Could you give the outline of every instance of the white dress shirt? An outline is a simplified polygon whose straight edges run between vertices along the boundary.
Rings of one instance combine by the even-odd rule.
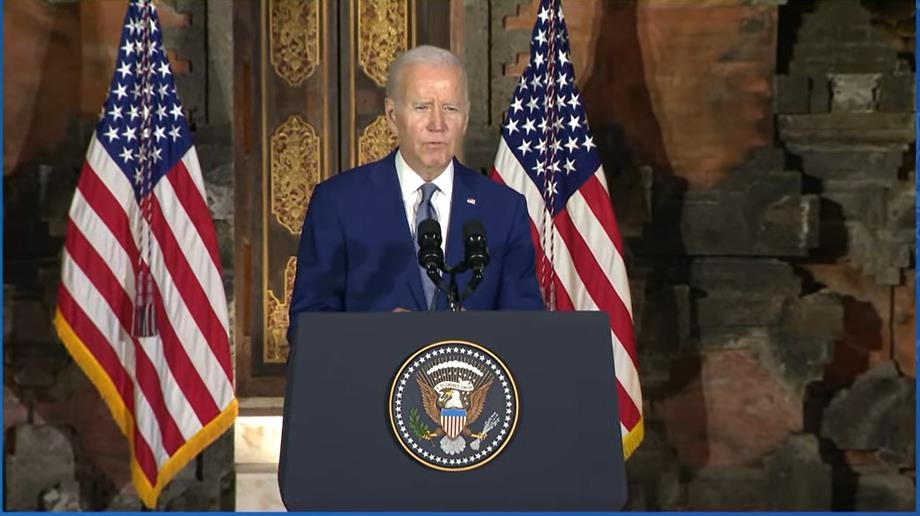
[[[406,214],[407,223],[414,240],[416,236],[415,216],[422,199],[422,193],[420,188],[425,182],[420,175],[410,168],[403,158],[400,151],[397,151],[395,159],[396,170]],[[433,182],[437,187],[431,201],[437,216],[442,232],[442,250],[446,253],[447,231],[449,224],[451,200],[454,172],[452,160],[445,169]]]

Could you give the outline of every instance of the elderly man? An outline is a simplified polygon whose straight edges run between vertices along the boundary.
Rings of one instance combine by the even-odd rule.
[[[305,218],[299,247],[296,276],[290,308],[291,333],[298,313],[305,311],[377,311],[446,309],[447,299],[421,270],[417,259],[416,234],[419,220],[430,218],[437,220],[444,232],[442,243],[447,265],[464,260],[463,225],[472,220],[480,221],[487,237],[490,260],[481,283],[463,305],[467,310],[543,309],[534,269],[535,251],[530,239],[529,221],[523,196],[460,164],[456,157],[468,124],[469,102],[466,73],[460,60],[449,51],[424,45],[400,55],[390,67],[385,102],[385,116],[398,141],[398,148],[383,159],[334,176],[316,186]],[[469,271],[458,276],[458,283],[463,286],[470,278]]]

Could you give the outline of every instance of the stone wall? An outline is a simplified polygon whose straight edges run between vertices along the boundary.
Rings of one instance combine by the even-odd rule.
[[[5,510],[140,510],[141,506],[130,481],[128,446],[93,386],[70,358],[51,328],[60,268],[59,260],[67,213],[98,110],[103,103],[117,53],[125,7],[125,1],[94,0],[51,2],[40,0],[20,0],[4,3],[4,151],[4,363]],[[172,0],[158,2],[165,44],[205,177],[209,205],[217,227],[227,295],[232,297],[233,259],[232,154],[230,150],[232,109],[231,15],[224,2]],[[233,510],[234,493],[232,433],[226,434],[174,478],[160,497],[160,510]]]

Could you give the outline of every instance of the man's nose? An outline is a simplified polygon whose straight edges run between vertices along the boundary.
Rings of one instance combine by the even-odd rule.
[[[433,131],[440,132],[445,130],[446,128],[445,118],[444,115],[440,109],[433,109],[429,117],[428,126],[428,130]]]

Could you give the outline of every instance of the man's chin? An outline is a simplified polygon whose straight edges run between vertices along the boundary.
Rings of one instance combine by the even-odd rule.
[[[437,157],[423,160],[422,164],[429,170],[438,172],[442,171],[447,167],[451,160],[453,156],[447,156],[446,154]]]

